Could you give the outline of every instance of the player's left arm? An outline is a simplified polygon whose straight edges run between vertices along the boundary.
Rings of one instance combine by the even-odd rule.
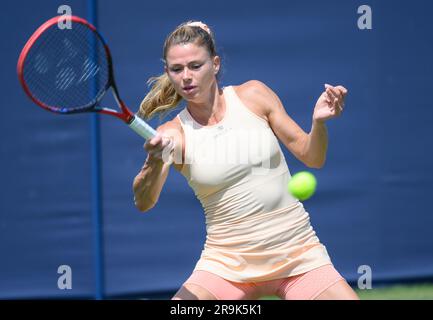
[[[314,109],[311,132],[307,134],[286,112],[284,107],[278,96],[270,88],[260,81],[253,80],[243,84],[248,86],[249,97],[259,109],[268,122],[272,130],[278,138],[295,157],[309,167],[314,168],[320,168],[325,164],[328,141],[327,131],[325,121],[329,119],[340,115],[344,105],[344,98],[347,92],[345,88],[340,86],[336,87],[328,86],[319,98]]]

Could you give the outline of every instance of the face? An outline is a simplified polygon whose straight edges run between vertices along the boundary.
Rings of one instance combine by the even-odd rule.
[[[167,53],[165,70],[175,89],[185,100],[197,102],[204,101],[212,85],[216,83],[216,78],[220,65],[220,61],[218,55],[212,58],[204,47],[198,46],[192,43],[181,44],[170,47]]]

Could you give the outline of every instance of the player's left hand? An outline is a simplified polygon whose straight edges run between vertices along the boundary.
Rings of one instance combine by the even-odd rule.
[[[315,106],[313,114],[313,121],[325,122],[330,119],[340,116],[343,111],[345,106],[344,103],[345,97],[347,93],[347,89],[340,85],[335,87],[325,83],[325,91],[321,95],[318,100]]]

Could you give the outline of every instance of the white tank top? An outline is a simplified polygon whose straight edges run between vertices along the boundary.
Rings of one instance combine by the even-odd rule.
[[[203,252],[195,270],[204,270],[215,273],[228,280],[242,282],[263,281],[295,275],[325,264],[330,264],[330,260],[325,248],[319,241],[309,222],[309,216],[300,202],[287,192],[287,185],[290,178],[290,173],[283,153],[277,139],[267,121],[254,113],[240,100],[233,87],[223,87],[223,94],[226,109],[223,119],[215,125],[203,126],[196,122],[185,107],[178,115],[184,132],[185,142],[185,162],[181,171],[205,210],[207,237]]]

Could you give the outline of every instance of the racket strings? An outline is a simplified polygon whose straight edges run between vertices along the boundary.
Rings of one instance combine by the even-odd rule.
[[[26,65],[26,81],[31,86],[32,92],[37,98],[50,105],[56,105],[56,103],[65,107],[69,107],[71,106],[64,102],[73,102],[73,105],[79,105],[83,99],[76,95],[74,101],[66,99],[70,101],[62,101],[63,95],[62,90],[66,89],[68,84],[70,85],[75,76],[73,69],[67,66],[61,66],[61,62],[64,60],[65,52],[63,45],[55,42],[56,38],[51,36],[45,39],[41,38],[38,44],[50,49],[49,51],[36,47],[32,48],[33,52],[37,52],[34,59],[34,68],[36,72],[28,72],[29,68]],[[30,62],[32,59],[25,60]],[[84,95],[88,96],[87,91]],[[50,68],[53,71],[48,72]],[[59,59],[56,57],[63,57],[64,57]],[[50,83],[50,87],[46,85]],[[58,95],[60,91],[62,95]]]
[[[73,66],[67,61],[77,57],[78,51],[69,38],[63,38],[63,43],[59,43],[58,39],[52,33],[47,33],[48,39],[41,39],[38,43],[40,47],[42,43],[45,48],[50,48],[49,52],[43,52],[46,54],[41,54],[41,48],[34,47],[34,52],[39,52],[35,57],[34,67],[38,73],[31,73],[27,81],[37,85],[34,87],[40,90],[46,101],[60,100],[64,95],[57,95],[72,85],[77,76]],[[89,90],[79,90],[75,96],[74,102],[69,98],[60,102],[60,105],[69,108],[68,102],[73,102],[72,106],[86,104],[89,100],[89,96],[93,96],[93,94],[89,95]],[[57,71],[53,79],[53,72],[47,75],[50,77],[48,82],[36,81],[41,77],[40,73],[47,73],[47,64],[49,60],[51,63],[51,68]],[[68,33],[69,37],[77,38],[78,32]],[[81,50],[81,52],[87,52],[90,50]],[[46,86],[47,83],[51,83],[49,87]],[[81,38],[76,40],[83,41]],[[45,75],[45,80],[48,78]],[[86,101],[80,103],[80,101]]]
[[[86,48],[87,54],[84,61],[81,66],[81,72],[75,80],[77,84],[87,84],[87,88],[91,91],[86,93],[84,90],[79,90],[78,93],[83,95],[84,101],[90,97],[93,99],[87,104],[91,106],[97,103],[98,97],[104,93],[109,76],[108,63],[104,46],[94,32],[83,25],[79,24],[81,30],[87,33],[80,36],[77,32],[71,34],[78,43],[82,44],[82,37],[87,36],[88,41],[86,42],[87,46]],[[66,85],[68,85],[68,69],[63,69],[58,75],[56,82],[60,89]],[[100,71],[104,77],[98,77],[97,75]],[[69,48],[65,50],[70,50]]]
[[[43,92],[44,95],[48,95],[52,94],[52,90],[42,85],[42,83],[37,81],[41,74],[46,74],[50,67],[52,59],[51,56],[55,56],[54,54],[48,55],[46,54],[50,53],[54,53],[54,48],[51,44],[54,38],[55,37],[50,37],[50,33],[43,33],[38,41],[33,46],[27,57],[24,69],[24,74],[27,85],[29,85],[34,94],[39,92],[39,90]],[[52,48],[50,51],[44,54],[42,52],[41,45]],[[31,70],[30,63],[34,63],[33,67],[35,70]]]
[[[52,83],[53,72],[48,73],[49,69],[55,67],[53,62],[61,53],[58,44],[53,43],[56,38],[51,36],[48,34],[43,34],[38,42],[32,47],[32,51],[29,55],[30,58],[26,58],[25,73],[25,79],[33,95],[43,102],[51,106],[55,106],[57,104],[53,102],[56,98],[58,102],[63,97],[55,96],[56,92],[51,84],[49,87],[47,84]],[[32,63],[32,53],[34,56],[34,63],[33,68],[36,70],[31,70],[31,68],[28,64]],[[40,46],[49,47],[49,51],[41,49]],[[66,105],[63,103],[59,103],[59,105]],[[42,73],[44,78],[42,82]]]
[[[56,24],[46,30],[36,41],[30,49],[25,62],[23,72],[25,81],[33,96],[49,107],[57,111],[66,112],[82,111],[87,108],[92,108],[105,91],[109,81],[109,71],[108,58],[102,41],[93,30],[80,23],[74,23],[71,29],[59,29]]]

